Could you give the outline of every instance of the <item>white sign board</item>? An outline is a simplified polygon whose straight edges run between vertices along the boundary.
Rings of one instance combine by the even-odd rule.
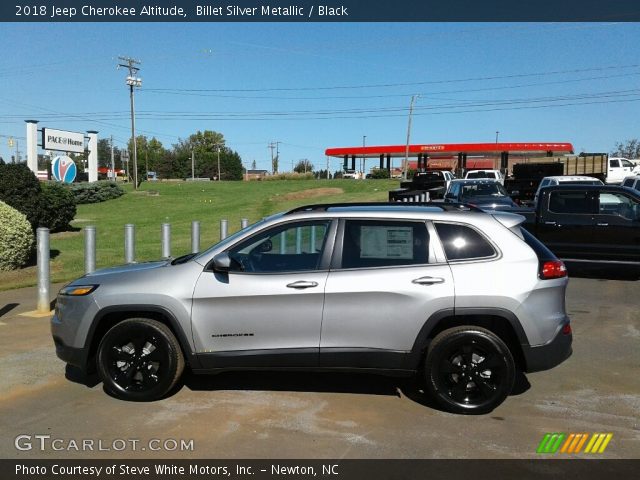
[[[42,131],[43,136],[42,147],[45,150],[65,151],[66,152],[83,153],[85,149],[84,144],[84,134],[82,133],[73,132],[51,129],[47,128],[43,128]]]
[[[360,243],[361,251],[361,258],[392,259],[413,259],[413,231],[412,227],[408,227],[362,226],[361,231]]]

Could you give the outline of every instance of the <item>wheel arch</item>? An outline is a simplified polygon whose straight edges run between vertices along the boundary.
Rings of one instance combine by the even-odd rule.
[[[517,367],[526,372],[526,362],[522,346],[529,344],[526,334],[517,317],[510,311],[497,308],[457,308],[455,309],[447,309],[436,312],[425,322],[418,335],[412,349],[411,361],[413,369],[419,369],[422,360],[430,343],[436,335],[450,328],[466,325],[481,327],[486,329],[497,335],[507,346],[511,352]]]
[[[117,324],[127,319],[134,318],[149,318],[160,322],[167,326],[175,336],[182,350],[187,366],[194,368],[200,368],[197,357],[193,352],[187,337],[174,314],[165,307],[158,305],[119,305],[102,308],[96,315],[89,330],[85,346],[86,356],[85,363],[88,371],[95,371],[95,360],[100,341],[108,330]]]

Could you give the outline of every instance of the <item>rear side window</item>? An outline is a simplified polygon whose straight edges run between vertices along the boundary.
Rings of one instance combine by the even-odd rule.
[[[549,207],[549,211],[555,213],[562,213],[581,214],[594,213],[591,208],[592,204],[588,191],[555,191],[550,193]]]
[[[448,260],[465,260],[486,258],[495,256],[496,252],[490,242],[474,229],[470,227],[458,224],[439,223],[435,223],[436,230],[441,240]]]
[[[428,264],[428,247],[429,237],[425,223],[421,222],[385,220],[346,220],[345,227],[341,268],[364,268],[421,264]]]
[[[626,179],[623,183],[622,186],[627,187],[632,187],[634,182],[634,179],[632,178],[628,178],[630,179]]]

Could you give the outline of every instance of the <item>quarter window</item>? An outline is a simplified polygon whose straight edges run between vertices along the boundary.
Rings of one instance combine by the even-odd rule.
[[[473,228],[459,224],[435,223],[435,226],[445,251],[448,260],[464,260],[485,258],[495,256],[496,252],[492,245],[479,233]]]
[[[346,220],[345,225],[341,268],[362,268],[424,264],[428,263],[428,246],[429,238],[425,223],[405,221],[369,220]]]
[[[619,216],[631,220],[635,220],[640,219],[640,205],[631,198],[623,194],[614,192],[601,192],[599,195],[599,213],[602,214]]]

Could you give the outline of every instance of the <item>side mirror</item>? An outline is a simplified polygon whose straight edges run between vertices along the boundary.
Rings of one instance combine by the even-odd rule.
[[[227,252],[224,252],[217,255],[213,259],[212,263],[214,271],[222,272],[226,272],[230,271],[231,267],[231,258]]]

